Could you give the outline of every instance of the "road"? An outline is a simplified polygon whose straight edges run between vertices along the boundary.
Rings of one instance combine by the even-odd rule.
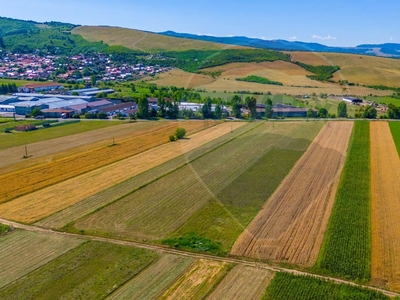
[[[329,280],[341,284],[341,283],[366,288],[380,292],[388,296],[393,297],[400,296],[400,293],[397,293],[369,286],[357,284],[353,282],[345,280],[327,276],[316,275],[308,272],[291,269],[269,265],[268,263],[248,260],[241,258],[221,257],[212,255],[189,252],[178,250],[157,245],[150,245],[137,242],[108,238],[86,235],[82,235],[57,231],[43,228],[37,226],[21,224],[0,218],[0,223],[11,226],[15,229],[22,229],[28,231],[46,234],[77,238],[88,240],[104,242],[135,247],[154,251],[160,253],[166,253],[189,257],[196,259],[206,259],[216,261],[266,269],[267,270],[275,272],[285,272],[296,275],[302,275],[311,276],[325,280]]]

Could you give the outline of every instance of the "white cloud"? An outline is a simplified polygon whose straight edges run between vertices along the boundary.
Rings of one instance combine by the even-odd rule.
[[[395,39],[392,37],[389,38],[391,42],[392,41]]]
[[[288,39],[290,40],[297,40],[297,37],[295,36],[293,36]]]
[[[326,36],[322,37],[324,36],[313,35],[312,37],[313,39],[324,40],[336,40],[337,38],[338,37],[334,37],[330,35]]]

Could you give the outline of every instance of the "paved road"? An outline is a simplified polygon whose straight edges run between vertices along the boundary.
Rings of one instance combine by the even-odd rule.
[[[350,281],[327,276],[317,275],[302,271],[273,266],[266,263],[247,260],[241,258],[221,257],[212,255],[189,252],[178,250],[157,245],[151,245],[135,242],[116,239],[85,235],[76,234],[56,231],[49,229],[42,228],[37,226],[21,224],[3,219],[0,218],[0,223],[11,226],[14,228],[33,232],[63,236],[95,241],[106,242],[122,245],[131,246],[144,249],[152,250],[159,253],[165,253],[191,257],[197,259],[206,259],[216,261],[261,268],[276,272],[282,271],[296,275],[305,275],[340,283],[371,289],[392,297],[400,296],[400,293],[391,292],[386,290],[364,285],[360,285]]]

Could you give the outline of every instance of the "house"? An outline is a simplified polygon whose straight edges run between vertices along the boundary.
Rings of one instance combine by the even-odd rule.
[[[363,102],[363,100],[353,97],[345,97],[344,96],[343,101],[354,104],[359,104]]]
[[[105,107],[112,106],[113,104],[112,102],[105,100],[98,100],[100,101],[96,101],[88,103],[73,105],[68,106],[67,108],[73,110],[77,113],[79,114],[83,114],[87,112],[88,111],[94,110],[98,110]]]
[[[57,83],[47,83],[43,84],[28,84],[24,86],[22,86],[18,88],[18,92],[31,93],[35,93],[44,91],[59,90],[64,89],[64,86],[61,85]]]
[[[15,107],[10,105],[1,105],[0,103],[0,113],[11,113],[9,112],[14,113],[15,111]]]
[[[43,116],[46,118],[61,118],[65,113],[66,118],[71,118],[75,112],[73,110],[63,109],[44,109],[43,111],[42,109]]]
[[[137,108],[137,104],[133,102],[125,102],[127,103],[122,103],[111,106],[103,107],[98,109],[98,111],[106,113],[110,116],[117,114],[119,112],[124,112],[135,109]]]

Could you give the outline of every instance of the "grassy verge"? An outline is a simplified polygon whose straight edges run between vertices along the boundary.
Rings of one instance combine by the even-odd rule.
[[[10,229],[10,226],[6,225],[0,223],[0,235],[7,233]]]
[[[146,250],[133,248],[125,246],[96,242],[88,242],[79,247],[72,250],[60,257],[0,290],[0,298],[5,299],[24,299],[28,298],[37,299],[45,298],[50,299],[101,299],[107,296],[150,264],[157,256],[155,253]]]
[[[294,300],[299,299],[299,300],[316,299],[322,300],[327,299],[333,299],[337,300],[341,299],[345,300],[350,299],[390,299],[390,297],[375,291],[345,284],[338,284],[309,276],[298,276],[287,273],[279,272],[275,276],[266,290],[266,293],[262,299],[267,300],[271,299],[276,300],[285,300],[290,299]]]
[[[347,158],[342,174],[330,220],[318,261],[317,266],[320,271],[352,279],[365,280],[369,280],[370,274],[371,241],[370,224],[370,145],[369,122],[363,121],[355,123]]]
[[[396,146],[397,150],[400,156],[400,122],[389,122],[390,129]]]

